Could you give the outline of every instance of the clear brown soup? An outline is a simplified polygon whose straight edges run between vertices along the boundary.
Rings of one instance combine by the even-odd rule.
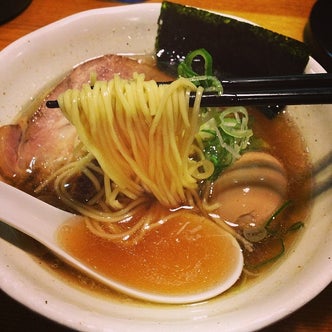
[[[310,209],[310,191],[311,185],[310,174],[311,170],[309,157],[303,140],[297,128],[287,114],[283,114],[271,120],[267,118],[260,112],[254,109],[249,109],[249,113],[254,118],[253,125],[254,135],[267,143],[267,151],[279,159],[286,168],[288,179],[288,199],[294,203],[280,216],[278,221],[281,232],[285,231],[293,224],[300,221],[305,222]],[[154,252],[151,246],[146,250],[139,249],[136,251],[123,247],[116,246],[89,233],[82,222],[75,222],[64,227],[60,232],[59,241],[66,247],[75,252],[79,256],[85,256],[87,252],[93,256],[100,268],[106,270],[112,268],[109,258],[119,262],[126,258],[134,258],[132,268],[128,270],[117,268],[119,279],[128,278],[135,284],[141,286],[143,281],[147,284],[143,285],[147,290],[150,279],[159,277],[172,279],[172,267],[162,271],[163,264],[170,264],[171,259],[179,259],[180,247],[172,246],[168,243],[163,243],[172,251],[168,257],[158,257],[158,250]],[[128,301],[136,301],[103,286],[76,271],[55,257],[48,251],[43,250],[35,256],[41,264],[71,284],[84,290],[103,297]],[[249,266],[259,265],[264,260],[268,261],[270,257],[276,256],[280,249],[280,242],[276,241],[269,242],[255,245],[255,250],[251,253],[244,250],[245,264]],[[261,278],[274,264],[270,263],[253,270],[249,274],[243,273],[242,277],[232,289],[245,286],[256,279],[256,274]],[[296,240],[301,234],[301,230],[288,233],[283,239],[286,250],[284,256],[291,251]],[[191,259],[202,259],[201,247],[192,248]],[[153,234],[145,240],[151,240],[151,243],[162,241],[162,232]],[[219,257],[215,254],[205,260],[205,264],[212,264]],[[215,243],[211,243],[207,251],[219,250]],[[140,278],[145,268],[152,273],[146,273],[146,278]],[[170,227],[165,227],[165,234],[169,235],[172,231]],[[175,287],[176,277],[174,282],[166,292]],[[280,264],[284,257],[280,257],[275,264]],[[89,243],[82,247],[81,243]],[[147,265],[141,263],[149,261]],[[140,259],[134,259],[139,255]],[[197,283],[202,281],[198,278]]]
[[[199,244],[188,249],[190,241],[185,241],[180,245],[172,243],[174,230],[179,229],[183,220],[178,220],[160,227],[160,231],[150,233],[140,247],[134,248],[116,245],[91,234],[86,228],[82,221],[72,221],[59,230],[59,242],[78,257],[92,257],[91,265],[97,262],[98,267],[107,274],[107,270],[115,268],[119,281],[123,278],[128,280],[135,285],[151,291],[150,286],[159,278],[173,281],[164,292],[170,292],[183,284],[184,275],[174,275],[173,266],[178,259],[179,264],[190,264],[196,260],[205,264],[205,269],[209,271],[209,266],[217,266],[216,261],[221,258],[218,252],[226,249],[220,247],[220,243],[212,241],[203,241]],[[254,136],[266,142],[265,150],[282,162],[286,170],[288,179],[288,198],[292,203],[278,218],[278,232],[287,234],[283,238],[286,250],[284,256],[291,251],[297,238],[301,236],[301,229],[293,232],[287,232],[290,226],[300,221],[305,223],[310,210],[311,174],[311,167],[308,153],[304,142],[297,127],[286,112],[273,119],[268,118],[255,108],[247,108],[252,121]],[[80,273],[56,257],[44,247],[37,245],[37,249],[32,250],[33,257],[44,267],[65,281],[84,291],[113,300],[128,301],[137,301],[118,293]],[[243,273],[241,278],[228,292],[249,285],[262,277],[274,266],[273,262],[266,264],[260,262],[269,262],[270,258],[277,256],[280,251],[280,242],[274,240],[256,244],[252,253],[244,249],[245,267],[250,273]],[[159,253],[169,251],[168,257],[158,257],[158,248],[153,249],[158,242],[163,244],[159,247]],[[127,259],[131,260],[131,269],[121,267],[121,261]],[[204,230],[200,235],[209,237],[215,225]],[[191,286],[195,288],[195,283],[202,284],[202,278],[198,274],[192,277],[197,279]],[[230,256],[222,255],[226,265],[231,262]],[[221,273],[212,268],[210,278],[218,278],[213,273]],[[178,255],[182,250],[190,250],[188,255]],[[282,264],[283,257],[279,258],[275,263]],[[151,64],[151,57],[142,61]],[[164,265],[169,267],[163,270]],[[256,266],[260,268],[249,269]]]
[[[229,235],[222,231],[220,227],[195,213],[185,211],[161,225],[149,231],[135,244],[128,244],[124,241],[113,242],[95,235],[89,231],[82,220],[78,219],[70,221],[59,229],[59,243],[70,253],[100,273],[136,289],[152,293],[158,293],[168,295],[191,294],[207,291],[212,287],[216,286],[228,277],[228,270],[232,271],[237,265],[237,248],[232,241],[228,241]],[[165,209],[156,204],[149,209]]]

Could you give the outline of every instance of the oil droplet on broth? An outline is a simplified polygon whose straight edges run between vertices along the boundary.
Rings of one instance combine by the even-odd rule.
[[[172,218],[162,225],[151,230],[136,244],[125,245],[121,242],[114,242],[98,237],[89,231],[81,218],[68,222],[59,229],[59,244],[69,253],[100,273],[130,287],[134,287],[140,290],[158,294],[177,295],[203,292],[226,280],[234,270],[237,264],[238,250],[236,240],[211,221],[205,218],[189,212],[185,212],[176,217]]]

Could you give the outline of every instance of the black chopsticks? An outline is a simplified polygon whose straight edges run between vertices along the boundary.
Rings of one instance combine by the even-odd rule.
[[[332,104],[332,74],[327,74],[307,74],[288,76],[260,77],[246,78],[238,78],[226,79],[221,81],[224,90],[222,95],[211,92],[204,92],[201,101],[201,107],[243,106],[282,105],[330,104]],[[50,108],[58,108],[58,101],[47,101],[46,106]],[[189,103],[191,107],[194,103],[195,99],[195,94],[191,94]]]
[[[222,95],[217,95],[213,93],[204,93],[202,97],[201,107],[225,106],[272,105],[294,105],[317,104],[327,104],[332,103],[332,74],[327,74],[307,74],[288,76],[260,77],[230,79],[221,81],[224,91]]]
[[[299,105],[322,104],[332,104],[332,87],[330,88],[316,88],[308,89],[310,88],[298,89],[285,89],[265,90],[242,92],[226,92],[221,95],[218,95],[210,93],[206,93],[202,94],[201,107],[243,106],[286,105]],[[190,99],[190,107],[194,104],[195,97],[193,94]]]
[[[332,74],[324,73],[318,74],[303,74],[297,75],[279,76],[257,77],[233,78],[225,79],[221,80],[222,86],[227,90],[231,90],[235,91],[240,89],[251,90],[257,90],[258,88],[269,89],[273,89],[280,88],[284,89],[289,88],[317,88],[332,87]]]

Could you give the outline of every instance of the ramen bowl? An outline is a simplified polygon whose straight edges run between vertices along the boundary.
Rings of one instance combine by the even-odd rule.
[[[171,331],[178,327],[183,331],[223,330],[230,331],[247,331],[262,328],[292,313],[313,298],[331,282],[332,276],[331,173],[332,152],[330,142],[332,131],[332,105],[290,106],[287,110],[299,128],[309,152],[313,165],[314,184],[312,206],[301,235],[282,262],[263,277],[249,286],[228,292],[209,301],[185,305],[169,305],[149,304],[118,295],[93,285],[86,286],[84,277],[81,282],[67,277],[53,267],[37,259],[40,248],[35,242],[0,223],[0,286],[10,296],[26,306],[50,319],[77,330],[94,331],[125,331],[134,329],[138,331]],[[38,30],[16,41],[0,53],[1,77],[6,78],[0,82],[2,94],[0,109],[0,125],[11,123],[23,109],[35,104],[38,97],[74,66],[88,59],[109,53],[114,53],[126,55],[151,53],[154,47],[160,4],[137,5],[93,10],[74,15]],[[322,67],[311,57],[306,68],[307,73],[323,72]]]

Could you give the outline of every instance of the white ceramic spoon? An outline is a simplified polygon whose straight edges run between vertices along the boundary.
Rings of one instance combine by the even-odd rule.
[[[238,248],[235,267],[229,274],[227,278],[213,287],[206,291],[195,294],[186,294],[174,295],[149,293],[130,287],[97,273],[91,268],[73,257],[63,250],[57,242],[56,237],[57,232],[60,226],[73,217],[73,215],[60,209],[54,207],[38,199],[0,181],[0,220],[14,228],[28,235],[39,242],[44,245],[69,264],[98,281],[120,292],[124,293],[133,297],[153,302],[177,304],[182,303],[189,303],[203,301],[218,295],[232,286],[238,279],[241,273],[243,266],[243,256],[240,246],[236,243]]]

